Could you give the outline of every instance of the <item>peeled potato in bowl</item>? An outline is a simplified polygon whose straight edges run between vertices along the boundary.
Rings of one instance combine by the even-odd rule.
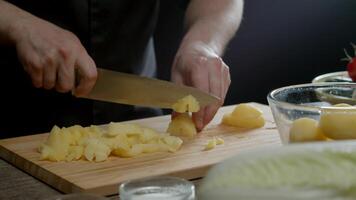
[[[320,117],[320,126],[326,136],[333,139],[356,139],[356,107],[355,107],[345,104],[344,106],[338,105],[334,106],[334,108],[332,108],[324,109]]]
[[[290,129],[290,141],[293,142],[315,141],[320,140],[325,140],[326,138],[324,135],[323,131],[321,129],[318,125],[318,121],[314,119],[304,117],[298,119],[294,121]]]

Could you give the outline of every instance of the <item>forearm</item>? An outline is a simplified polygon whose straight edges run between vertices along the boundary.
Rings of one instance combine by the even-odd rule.
[[[19,27],[18,26],[22,20],[30,18],[34,16],[27,12],[5,1],[1,0],[0,1],[0,44],[13,44],[16,37],[16,33]]]
[[[229,41],[234,35],[240,24],[242,18],[243,6],[243,0],[191,0],[186,12],[185,21],[185,26],[187,31],[182,42],[181,47],[182,49],[186,45],[198,42],[202,42],[214,51],[217,55],[221,55],[223,52],[225,47]]]

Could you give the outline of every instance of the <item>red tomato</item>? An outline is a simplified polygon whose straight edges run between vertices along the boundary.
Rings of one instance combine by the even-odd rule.
[[[355,83],[356,81],[356,57],[355,57],[348,63],[347,68],[347,70],[350,77]]]
[[[355,53],[354,57],[350,56],[347,52],[345,48],[344,51],[346,55],[346,58],[342,59],[348,61],[349,63],[347,64],[347,68],[348,74],[353,81],[356,82],[356,55],[355,57],[356,53],[356,45],[352,43],[351,42],[351,46],[352,46],[354,50],[354,55]]]

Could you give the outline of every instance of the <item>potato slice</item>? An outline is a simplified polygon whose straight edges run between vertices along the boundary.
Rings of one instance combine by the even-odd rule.
[[[238,104],[234,109],[232,113],[226,114],[224,115],[222,120],[222,124],[243,128],[248,128],[250,129],[255,128],[259,128],[264,126],[265,122],[262,111],[248,104]]]
[[[167,130],[168,133],[170,133],[175,136],[180,136],[192,138],[193,137],[197,134],[197,131],[195,125],[192,120],[189,114],[187,113],[182,113],[184,114],[180,114],[177,116],[171,121]]]
[[[252,119],[257,118],[263,115],[263,112],[259,109],[249,104],[243,103],[237,105],[236,106],[231,114],[234,118],[239,119]]]
[[[179,100],[174,104],[172,105],[172,109],[176,112],[182,113],[189,112],[198,112],[200,108],[199,102],[191,95],[189,95]]]
[[[290,129],[290,142],[298,142],[311,141],[326,140],[326,138],[323,132],[319,126],[318,125],[318,121],[315,120],[310,118],[300,118],[296,120],[295,120],[292,125]]]
[[[226,125],[238,127],[242,128],[246,128],[250,129],[255,128],[259,128],[264,126],[265,122],[264,118],[261,116],[260,116],[256,118],[245,118],[245,119],[241,117],[236,118],[230,114],[226,114],[223,116],[222,123]]]

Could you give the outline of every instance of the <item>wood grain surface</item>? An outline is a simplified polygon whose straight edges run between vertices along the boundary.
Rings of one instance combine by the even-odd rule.
[[[122,158],[112,157],[107,161],[99,163],[94,163],[82,160],[71,162],[58,162],[40,161],[37,149],[40,144],[45,140],[48,134],[41,134],[0,140],[0,157],[19,168],[35,177],[65,193],[84,192],[106,195],[115,194],[120,183],[127,180],[160,175],[169,175],[176,176],[188,179],[193,179],[203,177],[208,169],[213,165],[241,151],[261,146],[272,145],[281,145],[281,141],[274,123],[271,112],[268,106],[253,103],[264,112],[264,116],[267,122],[263,128],[251,130],[242,129],[221,125],[220,122],[223,114],[232,111],[233,106],[229,106],[221,108],[214,119],[206,129],[195,138],[190,140],[185,140],[181,150],[175,153],[157,153],[147,154],[133,158]],[[136,123],[164,132],[166,129],[170,120],[170,116],[161,116],[163,117],[147,118],[130,122]],[[225,144],[217,146],[216,148],[209,151],[203,151],[204,147],[208,140],[214,136],[219,136],[225,140]]]

